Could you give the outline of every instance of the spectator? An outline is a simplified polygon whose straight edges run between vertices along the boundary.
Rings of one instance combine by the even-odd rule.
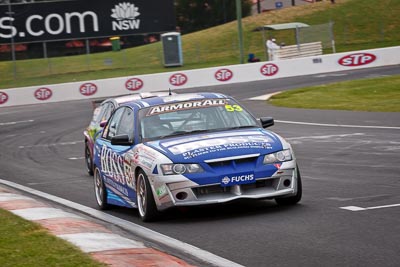
[[[259,62],[260,60],[258,57],[257,59],[253,53],[249,53],[251,54],[248,54],[248,63]]]
[[[277,56],[277,50],[281,49],[280,48],[280,46],[276,44],[276,39],[274,38],[272,38],[267,40],[266,44],[268,52],[268,56],[270,61],[273,61],[278,59]]]

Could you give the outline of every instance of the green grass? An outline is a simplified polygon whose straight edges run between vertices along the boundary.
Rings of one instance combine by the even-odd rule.
[[[281,106],[295,108],[320,109],[339,110],[364,111],[383,112],[400,112],[400,75],[396,76],[371,79],[367,79],[336,83],[287,91],[274,96],[268,101],[275,106]]]
[[[14,80],[13,70],[14,66],[12,62],[0,62],[0,88],[4,89],[23,86],[49,84],[106,78],[192,69],[226,65],[240,63],[239,56],[237,29],[237,22],[232,22],[219,26],[182,36],[184,66],[175,68],[164,68],[162,60],[162,47],[160,42],[148,45],[127,49],[117,52],[96,53],[89,56],[83,55],[45,59],[23,60],[18,60],[16,64],[17,76]],[[245,55],[251,52],[262,59],[265,59],[264,43],[260,32],[256,32],[252,30],[260,25],[298,21],[316,25],[334,21],[334,31],[337,52],[393,46],[400,45],[400,0],[337,0],[335,6],[328,1],[318,2],[311,5],[291,7],[247,17],[243,19],[244,51]],[[294,36],[293,31],[281,31],[274,33],[278,41],[283,42],[289,45],[294,43]],[[331,53],[331,49],[325,49],[323,53]],[[111,59],[112,65],[105,64]]]
[[[82,252],[77,248],[63,240],[56,237],[50,234],[39,225],[20,218],[7,211],[0,209],[0,266],[5,267],[15,267],[19,266],[24,267],[35,266],[69,266],[73,267],[78,266],[90,266],[94,267],[101,266],[105,266],[92,259],[89,255]]]

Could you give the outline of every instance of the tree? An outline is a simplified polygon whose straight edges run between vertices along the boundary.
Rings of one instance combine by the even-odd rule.
[[[175,3],[176,9],[177,23],[182,33],[187,33],[196,31],[219,25],[231,21],[236,20],[236,8],[235,1],[229,0],[176,0]],[[250,15],[252,2],[251,0],[242,0],[242,13],[244,17]]]

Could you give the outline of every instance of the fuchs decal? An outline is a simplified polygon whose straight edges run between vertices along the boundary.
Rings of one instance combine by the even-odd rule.
[[[230,186],[236,184],[243,184],[252,183],[255,181],[255,177],[253,173],[247,173],[245,174],[241,174],[229,176],[224,176],[221,181],[221,186],[225,187],[226,186]]]

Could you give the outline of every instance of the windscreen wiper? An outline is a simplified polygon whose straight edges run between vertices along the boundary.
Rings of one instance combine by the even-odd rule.
[[[243,126],[238,126],[227,128],[225,129],[230,130],[240,129],[253,128],[257,128],[260,126],[256,125],[241,125]]]
[[[159,137],[162,138],[176,136],[184,135],[189,134],[200,133],[212,131],[213,130],[207,129],[203,129],[201,130],[184,131],[177,131],[173,132],[170,134],[169,134]]]

